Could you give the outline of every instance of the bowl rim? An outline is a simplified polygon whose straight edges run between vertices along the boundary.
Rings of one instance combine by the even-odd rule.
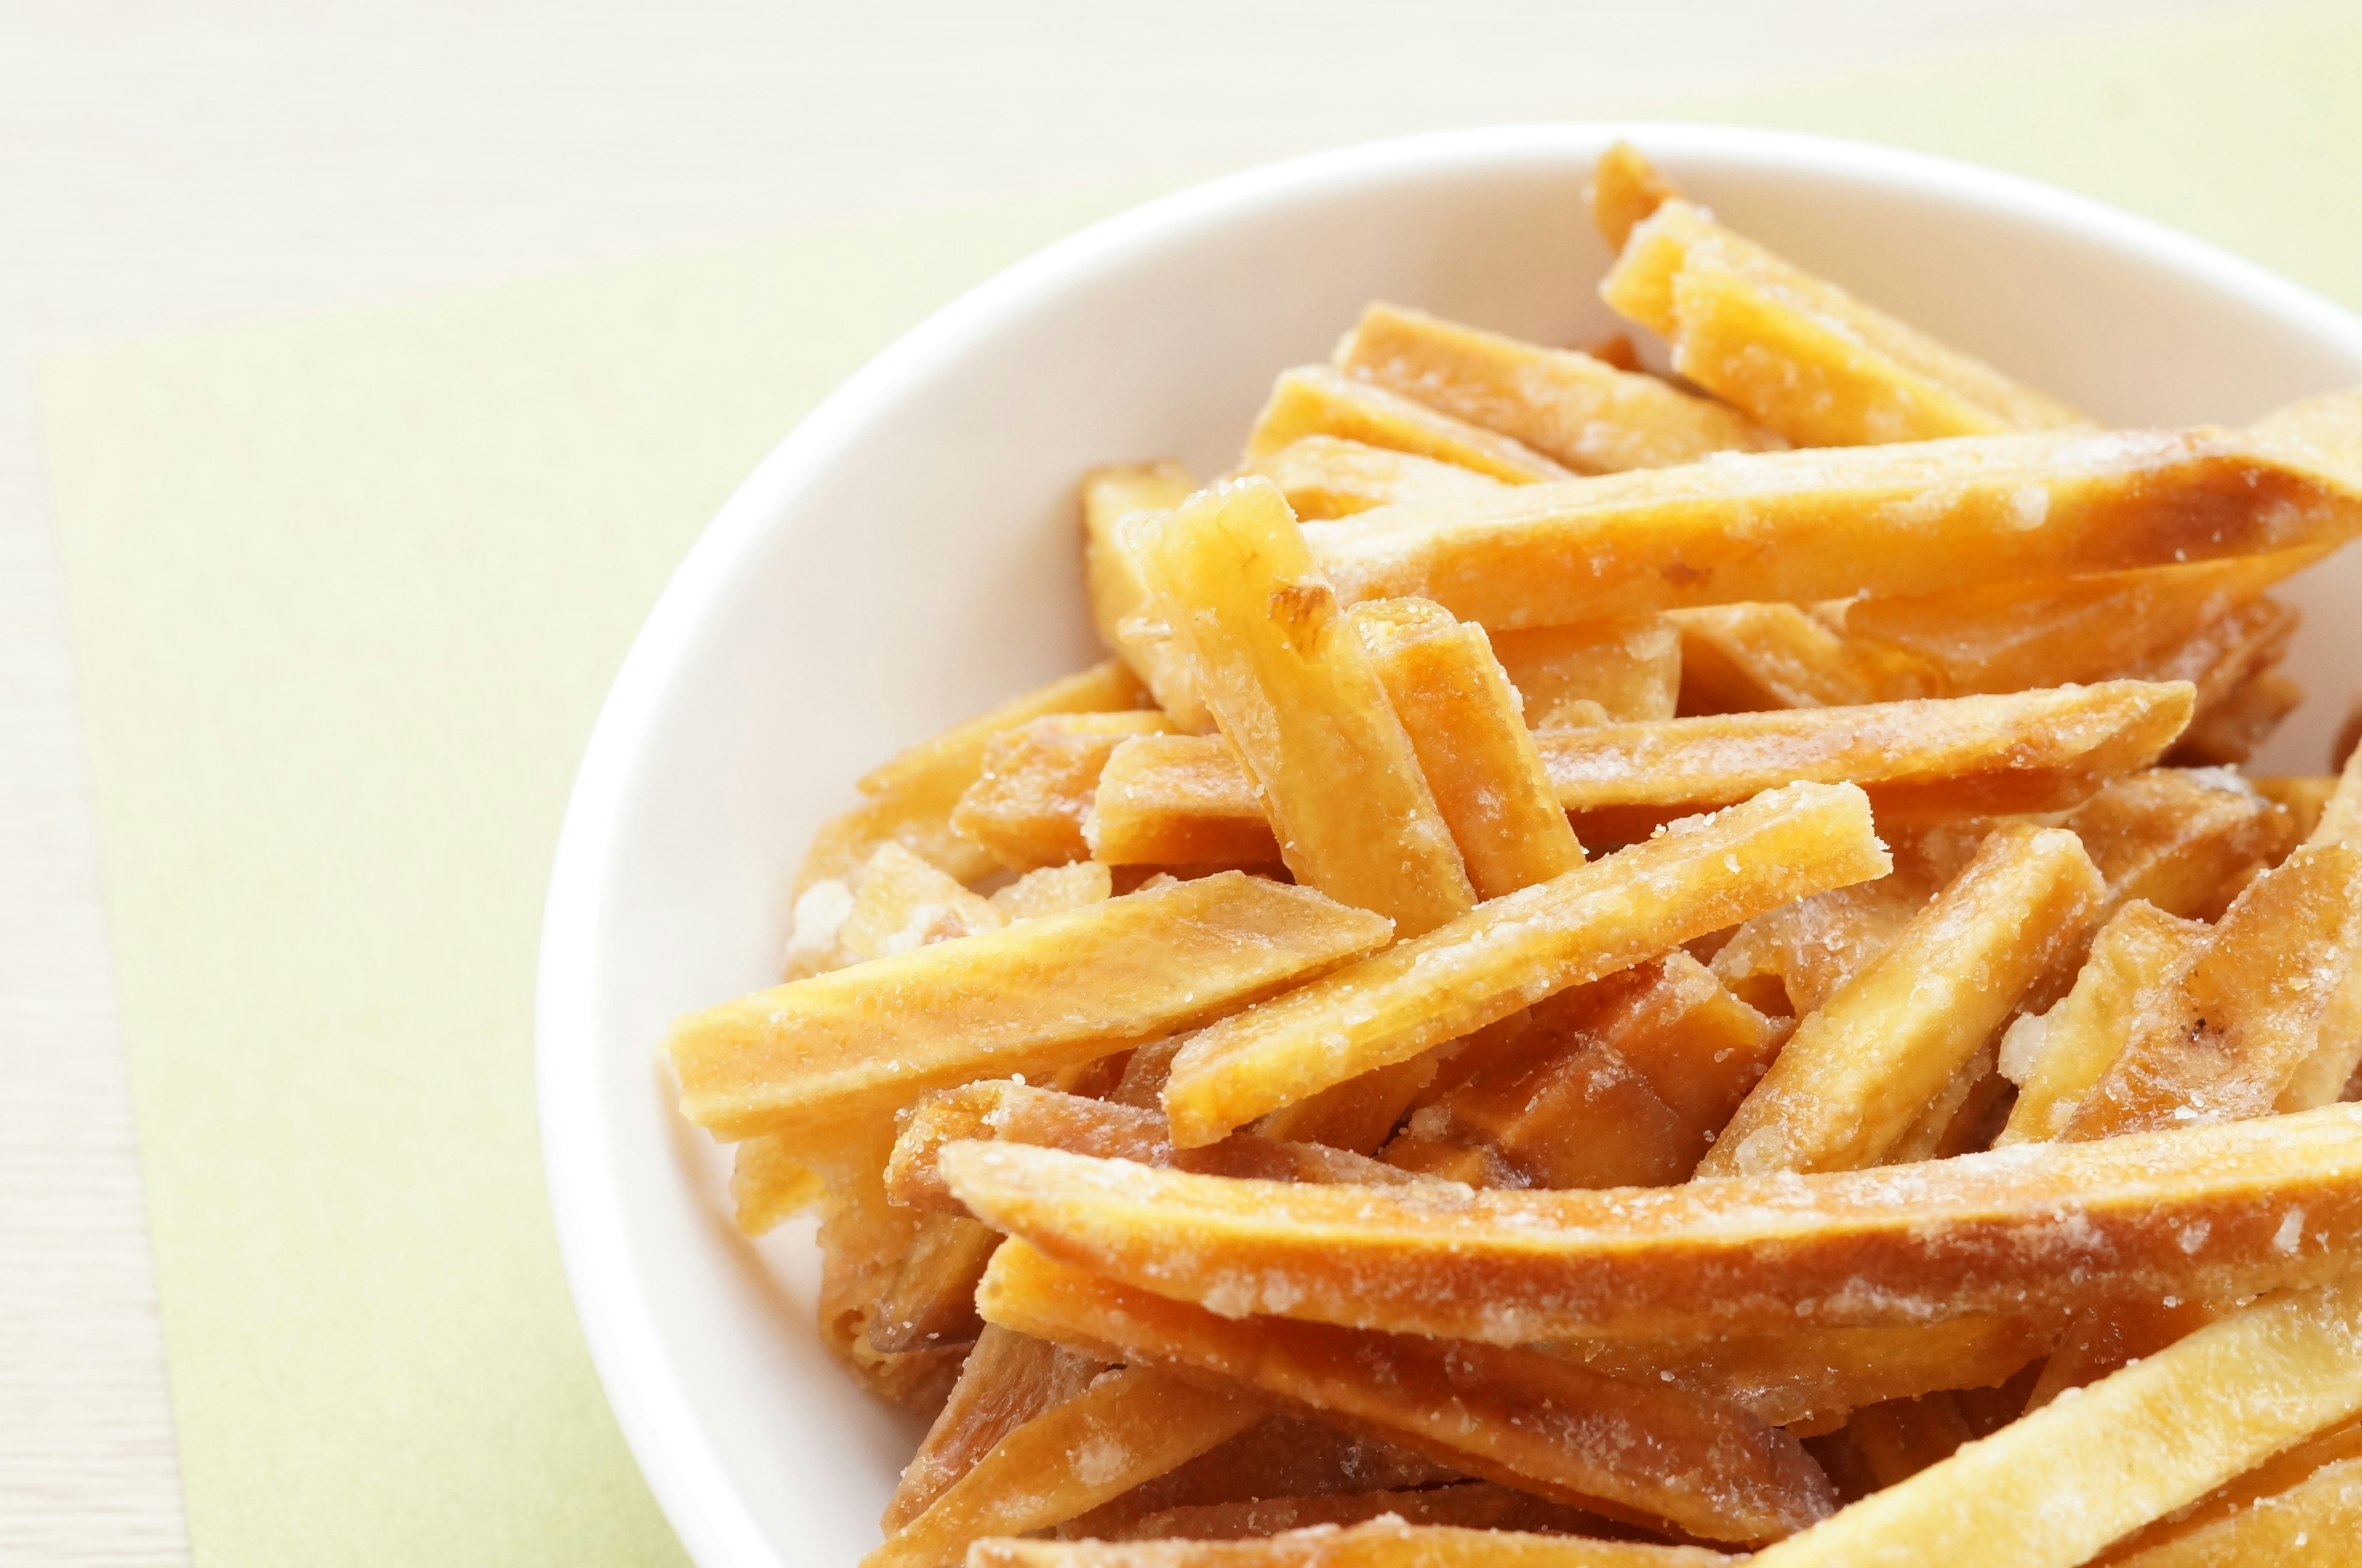
[[[1381,185],[1415,172],[1562,160],[1624,136],[1676,159],[1685,151],[1919,189],[2033,221],[2108,248],[2136,253],[2362,351],[2362,318],[2268,268],[2164,224],[2031,179],[1944,157],[1814,134],[1698,122],[1617,119],[1461,129],[1351,145],[1232,173],[1156,199],[1079,230],[977,284],[909,329],[836,388],[781,439],[734,490],[674,570],[619,667],[582,755],[553,855],[536,971],[535,1067],[543,1165],[563,1267],[595,1369],[635,1461],[686,1551],[702,1568],[769,1561],[771,1544],[719,1465],[681,1388],[649,1346],[658,1342],[653,1314],[631,1265],[619,1208],[611,1198],[612,1147],[597,1105],[592,969],[618,828],[626,812],[634,761],[679,681],[707,610],[797,491],[815,478],[847,437],[909,388],[944,369],[1005,318],[1209,226],[1232,224],[1310,193]]]

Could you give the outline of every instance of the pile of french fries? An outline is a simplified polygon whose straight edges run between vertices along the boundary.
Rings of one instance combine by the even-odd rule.
[[[1593,215],[1619,255],[1600,293],[1671,357],[1652,373],[1625,339],[1575,352],[1374,304],[1325,365],[1285,371],[1231,474],[1206,486],[1172,461],[1098,469],[1081,487],[1089,606],[1114,657],[904,753],[860,782],[864,804],[821,832],[800,875],[785,984],[681,1020],[668,1043],[686,1115],[736,1149],[732,1197],[747,1232],[816,1210],[826,1343],[879,1397],[939,1408],[866,1568],[1423,1568],[1673,1564],[2245,1564],[2362,1562],[2362,760],[2332,776],[2250,779],[2237,768],[2301,696],[2279,665],[2296,616],[2265,591],[2362,531],[2362,391],[2325,395],[2243,429],[2108,431],[1733,233],[1623,146],[1597,168]]]

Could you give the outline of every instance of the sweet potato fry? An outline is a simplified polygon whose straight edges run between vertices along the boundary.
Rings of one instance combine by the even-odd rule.
[[[2186,636],[2134,663],[2125,673],[2136,679],[2190,680],[2201,711],[2217,706],[2280,657],[2301,618],[2296,611],[2269,598],[2257,598],[2206,623]]]
[[[2001,1070],[2019,1085],[2019,1094],[1996,1146],[2053,1139],[2062,1133],[2081,1105],[2110,1071],[2130,1039],[2148,1027],[2142,1020],[2169,1003],[2173,988],[2210,935],[2208,927],[2165,913],[2145,901],[2136,900],[2120,909],[2096,936],[2070,992],[2046,1013],[2023,1017],[2013,1023],[2001,1049]]]
[[[1586,187],[1585,198],[1599,233],[1611,248],[1621,250],[1632,227],[1650,215],[1665,201],[1680,197],[1682,193],[1628,142],[1619,140],[1602,155]]]
[[[1464,1193],[1439,1184],[1368,1188],[1231,1181],[1007,1144],[955,1144],[940,1156],[948,1185],[977,1217],[1082,1267],[1230,1313],[1275,1312],[1297,1319],[1507,1343],[1777,1331],[1807,1316],[1827,1325],[1914,1322],[2034,1309],[2105,1295],[2229,1296],[2334,1278],[2349,1267],[2356,1225],[2362,1224],[2362,1107],[2338,1105],[2296,1115],[1978,1154],[1915,1166],[1691,1182],[1673,1188]]]
[[[1901,930],[1882,954],[1820,1009],[1807,1015],[1697,1168],[1700,1176],[1854,1169],[1876,1164],[2008,1017],[2025,992],[2067,949],[2080,946],[2105,893],[2099,874],[2072,833],[2014,823],[1992,834],[1969,867]]]
[[[1176,461],[1104,467],[1085,474],[1081,488],[1086,582],[1094,622],[1103,644],[1127,666],[1175,725],[1195,734],[1210,730],[1213,722],[1195,692],[1186,658],[1155,619],[1146,581],[1136,560],[1122,544],[1119,531],[1125,519],[1138,513],[1170,511],[1198,487],[1187,469]]]
[[[1311,435],[1336,436],[1451,463],[1515,485],[1571,477],[1569,469],[1507,436],[1476,426],[1425,404],[1322,365],[1286,370],[1278,379],[1250,435],[1244,457],[1250,464]]]
[[[1849,786],[1801,785],[1766,791],[1745,804],[1669,830],[1646,843],[1485,905],[1467,916],[1262,1008],[1202,1030],[1175,1057],[1164,1096],[1176,1144],[1187,1147],[1213,1141],[1260,1115],[1470,1032],[1571,985],[1585,983],[1800,895],[1882,874],[1890,863],[1871,830],[1867,799]]]
[[[1740,925],[1712,958],[1712,972],[1732,993],[1768,1016],[1805,1017],[1822,1007],[1874,960],[1934,896],[1939,886],[1906,859],[1888,877],[1816,894],[1778,907]]]
[[[2292,1077],[2277,1101],[2282,1111],[2303,1110],[2353,1097],[2347,1090],[2362,1063],[2362,963],[2357,963],[2347,974],[2322,1018],[2319,1046]],[[2309,845],[2335,845],[2362,852],[2362,749],[2347,754],[2334,787],[2325,795],[2306,838]]]
[[[1443,501],[1496,492],[1505,482],[1475,469],[1430,458],[1332,436],[1307,436],[1253,460],[1247,469],[1275,483],[1300,521],[1342,518],[1380,506],[1409,502]]]
[[[1240,1386],[1414,1449],[1467,1473],[1582,1507],[1673,1524],[1705,1539],[1749,1542],[1778,1538],[1827,1514],[1833,1503],[1825,1482],[1794,1441],[1735,1407],[1663,1385],[1624,1382],[1535,1351],[1463,1344],[1283,1320],[1237,1321],[1064,1264],[1018,1242],[999,1252],[977,1297],[988,1320],[1228,1387]]]
[[[1848,1426],[1851,1437],[1882,1486],[1893,1485],[1948,1458],[1973,1438],[1968,1424],[1947,1393],[1939,1392],[1911,1398],[1884,1401],[1856,1411]]]
[[[919,1515],[1010,1432],[1083,1392],[1105,1366],[1094,1359],[997,1326],[986,1325],[917,1452],[904,1470],[881,1522],[889,1534]]]
[[[1478,1529],[1382,1518],[1343,1529],[1312,1528],[1260,1539],[1227,1540],[1050,1541],[996,1538],[980,1541],[971,1550],[967,1568],[1721,1568],[1732,1560],[1709,1550],[1496,1529]]]
[[[1603,1517],[1488,1482],[1462,1481],[1421,1489],[1301,1496],[1272,1496],[1250,1501],[1177,1507],[1145,1516],[1118,1529],[1077,1534],[1077,1539],[1125,1540],[1246,1540],[1319,1525],[1354,1526],[1387,1516],[1410,1525],[1613,1536],[1619,1527]]]
[[[795,1154],[820,1179],[818,1238],[822,1264],[816,1318],[823,1346],[870,1392],[883,1399],[922,1409],[942,1397],[956,1375],[962,1353],[960,1346],[922,1345],[907,1352],[880,1349],[869,1331],[879,1320],[879,1310],[928,1219],[893,1205],[885,1197],[882,1175],[888,1146],[884,1126],[864,1126],[822,1147],[798,1145]]]
[[[1477,900],[1488,900],[1554,878],[1581,864],[1584,856],[1519,711],[1519,701],[1479,626],[1456,622],[1439,607],[1426,601],[1376,601],[1354,607],[1347,619],[1368,650],[1388,701],[1409,735],[1417,761],[1463,860]]]
[[[1153,1527],[1185,1513],[1206,1521],[1209,1510],[1270,1500],[1298,1506],[1314,1498],[1390,1493],[1466,1481],[1460,1473],[1399,1445],[1350,1434],[1328,1423],[1277,1413],[1172,1471],[1139,1485],[1120,1497],[1057,1527],[1056,1534],[1068,1539],[1133,1539],[1174,1532]]]
[[[2260,1301],[2066,1400],[2052,1404],[1756,1556],[1754,1568],[1817,1568],[1871,1562],[1928,1562],[1970,1568],[2061,1568],[2086,1561],[2114,1539],[2200,1497],[2262,1460],[2362,1408],[2362,1300],[2351,1283]]]
[[[1086,820],[1086,835],[1095,858],[1112,866],[1259,865],[1278,863],[1279,845],[1263,803],[1235,751],[1218,736],[1140,737],[1115,747],[1099,777]]]
[[[1998,1039],[1990,1037],[1880,1157],[1880,1165],[1904,1165],[1945,1158],[1990,1147],[2005,1122],[2006,1107],[2002,1103],[2011,1091],[2011,1083],[1997,1071]]]
[[[985,846],[1001,867],[1022,872],[1088,858],[1084,825],[1098,780],[1109,755],[1121,741],[1139,735],[1173,733],[1174,725],[1159,712],[1132,712],[1046,716],[997,735],[988,745],[980,776],[962,795],[950,818],[955,831]]]
[[[2350,1420],[2282,1452],[2212,1493],[2195,1505],[2139,1531],[2093,1561],[2114,1568],[2343,1568],[2362,1529],[2362,1422]]]
[[[1683,633],[1681,711],[1694,714],[1855,705],[1951,694],[1944,673],[1912,655],[1864,639],[1849,638],[1799,607],[1788,604],[1735,604],[1675,611],[1671,615]]]
[[[1148,697],[1139,681],[1120,665],[1109,662],[1041,688],[898,756],[859,781],[866,803],[821,828],[799,869],[795,889],[800,894],[821,880],[844,878],[863,865],[882,843],[897,841],[925,860],[962,880],[989,874],[997,865],[979,846],[951,830],[950,812],[981,769],[986,747],[994,734],[1048,713],[1117,711],[1137,707]]]
[[[2173,753],[2174,759],[2186,766],[2205,767],[2243,764],[2303,701],[2303,688],[2272,668],[2249,677],[2215,703],[2199,712]]]
[[[1341,905],[1312,892],[1231,873],[1166,887],[799,981],[689,1016],[675,1026],[669,1048],[690,1118],[726,1137],[816,1128],[866,1116],[881,1121],[921,1089],[1010,1071],[1040,1073],[1098,1057],[1244,1005],[1383,944],[1391,931],[1385,918]]]
[[[1112,882],[1108,867],[1084,858],[1065,865],[1045,867],[1031,871],[991,895],[989,901],[1011,921],[1033,919],[1101,902],[1112,896]]]
[[[1577,704],[1589,704],[1582,723],[1653,721],[1672,718],[1681,686],[1683,645],[1680,631],[1664,616],[1650,614],[1604,617],[1573,625],[1517,630],[1488,630],[1494,651],[1522,699],[1528,723],[1535,729],[1572,721]]]
[[[1656,377],[1620,370],[1590,355],[1549,348],[1386,304],[1373,303],[1334,352],[1336,369],[1481,427],[1507,436],[1579,473],[1600,473],[1693,462],[1719,451],[1778,449],[1787,444],[1727,406],[1681,391]]]
[[[2309,839],[2322,820],[2323,812],[2340,782],[2336,775],[2268,777],[2253,778],[2249,781],[2259,795],[2289,812],[2298,840]]]
[[[2129,776],[2109,784],[2068,817],[2064,825],[2079,836],[2105,879],[2112,904],[2142,900],[2171,915],[2209,918],[2219,915],[2245,878],[2262,866],[2277,863],[2293,847],[2297,837],[2290,816],[2233,778],[2160,768]]]
[[[937,942],[1001,929],[1009,921],[999,910],[894,841],[880,845],[863,868],[852,906],[836,936],[844,962],[861,962],[908,951]]]
[[[1345,600],[1420,595],[1493,629],[1572,624],[1603,614],[1741,602],[1813,602],[1860,594],[1907,594],[2333,546],[2362,528],[2362,476],[2304,464],[2297,455],[2235,432],[2202,428],[2177,432],[2047,432],[1844,449],[1725,455],[1706,463],[1519,487],[1493,499],[1383,508],[1306,529],[1322,569]]]
[[[2073,409],[2015,383],[1990,367],[1925,336],[1724,227],[1698,207],[1676,197],[1664,200],[1628,235],[1619,259],[1599,291],[1612,308],[1668,338],[1676,370],[1802,447],[1838,447],[2076,426],[2086,423]]]
[[[1189,650],[1201,693],[1255,783],[1275,828],[1283,855],[1299,882],[1396,921],[1398,935],[1418,935],[1466,911],[1474,902],[1465,868],[1371,660],[1317,569],[1284,501],[1268,481],[1250,478],[1201,493],[1162,520],[1138,519],[1127,532],[1179,642]]]
[[[982,1324],[974,1307],[974,1291],[1000,1237],[963,1215],[933,1214],[923,1220],[893,1279],[869,1316],[865,1329],[871,1348],[883,1353],[905,1353],[973,1342]]]

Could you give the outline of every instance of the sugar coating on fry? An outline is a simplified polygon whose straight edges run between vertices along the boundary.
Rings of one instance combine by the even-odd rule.
[[[2298,838],[2292,820],[2237,777],[2211,770],[2154,769],[2112,782],[2069,816],[2063,824],[2080,837],[2106,880],[2112,902],[2144,900],[2171,915],[2211,918],[2219,914],[2248,874],[2284,856]]]
[[[1343,1529],[1315,1527],[1255,1540],[1219,1540],[1056,1541],[995,1539],[979,1541],[967,1558],[969,1568],[1716,1568],[1731,1561],[1723,1553],[1704,1549],[1380,1519]]]
[[[901,1475],[881,1522],[889,1534],[919,1514],[962,1476],[1003,1437],[1046,1410],[1080,1394],[1105,1366],[1094,1359],[993,1325],[984,1326],[944,1404]]]
[[[1474,900],[1462,862],[1370,657],[1315,565],[1286,502],[1268,482],[1250,478],[1202,492],[1163,519],[1137,519],[1128,533],[1176,635],[1189,651],[1201,692],[1254,783],[1276,831],[1282,854],[1297,880],[1340,900],[1388,916],[1405,936],[1430,930],[1468,909]]]
[[[1683,193],[1629,143],[1619,139],[1600,157],[1586,186],[1585,198],[1600,235],[1612,248],[1622,249],[1632,227],[1650,215],[1665,201],[1680,197]]]
[[[1588,354],[1550,348],[1386,304],[1373,303],[1338,347],[1332,359],[1339,370],[1479,426],[1507,435],[1579,473],[1603,473],[1696,461],[1719,451],[1778,449],[1786,443],[1724,404],[1683,392],[1654,376],[1621,370]]]
[[[1264,1007],[1223,1020],[1201,1032],[1176,1055],[1163,1099],[1180,1146],[1207,1143],[1262,1114],[1476,1030],[1567,987],[1593,980],[1793,898],[1885,873],[1890,864],[1871,826],[1868,800],[1851,786],[1801,785],[1764,792],[1741,806],[1680,824],[1640,845],[1489,903],[1441,928]]]
[[[1279,488],[1297,518],[1306,521],[1334,519],[1381,506],[1415,502],[1446,501],[1496,491],[1506,481],[1455,463],[1332,436],[1307,436],[1258,457],[1247,465],[1249,470],[1271,480]]]
[[[909,951],[938,942],[999,929],[1008,923],[1006,916],[985,900],[893,841],[880,845],[862,869],[851,908],[837,932],[836,944],[845,962],[859,962]]]
[[[1085,858],[1065,865],[1047,866],[1032,870],[990,895],[989,902],[1013,922],[1039,918],[1100,902],[1113,895],[1112,880],[1108,867]]]
[[[1093,619],[1103,644],[1131,669],[1164,712],[1181,729],[1200,733],[1211,728],[1211,720],[1192,687],[1186,658],[1154,619],[1148,587],[1136,560],[1121,542],[1120,528],[1134,513],[1170,511],[1198,487],[1185,466],[1172,460],[1144,464],[1114,465],[1093,469],[1084,476],[1080,491],[1086,584]]]
[[[974,1289],[1000,1238],[965,1215],[937,1214],[923,1220],[894,1277],[867,1318],[866,1334],[872,1348],[884,1353],[905,1353],[974,1342],[981,1326],[974,1307]]]
[[[922,1088],[1013,1071],[1040,1072],[1088,1060],[1213,1017],[1381,945],[1392,932],[1385,918],[1341,905],[1310,891],[1231,873],[1136,894],[958,941],[943,943],[790,984],[688,1016],[676,1025],[668,1048],[681,1084],[684,1114],[726,1137],[824,1125],[863,1114],[883,1118]],[[1092,975],[1088,988],[1075,987],[1076,973]]]
[[[962,795],[950,818],[955,831],[983,845],[1002,867],[1022,872],[1088,858],[1085,823],[1099,775],[1115,746],[1132,736],[1172,733],[1174,726],[1161,712],[1132,712],[1046,716],[996,735],[988,745],[978,778]]]
[[[1511,484],[1524,484],[1571,477],[1566,468],[1509,436],[1471,424],[1396,392],[1321,365],[1286,370],[1279,377],[1248,438],[1245,456],[1250,464],[1308,436],[1331,436],[1447,462]]]
[[[2136,1533],[2104,1554],[2103,1561],[2130,1568],[2342,1568],[2362,1527],[2362,1421],[2349,1420],[2278,1453],[2191,1507]]]
[[[1847,636],[1797,606],[1786,604],[1738,604],[1698,608],[1671,613],[1683,635],[1681,709],[1694,715],[1772,709],[1844,706],[1951,694],[1951,684],[1940,669],[1907,653]]]
[[[1085,834],[1094,857],[1115,866],[1276,865],[1281,852],[1265,808],[1235,750],[1217,736],[1138,737],[1117,745],[1100,772],[1086,819]]]
[[[2304,688],[2275,669],[2268,668],[2249,677],[2212,705],[2198,712],[2175,750],[2173,759],[2190,767],[2214,767],[2245,763],[2303,701]]]
[[[1683,640],[1679,629],[1662,615],[1610,615],[1571,625],[1516,630],[1487,629],[1494,652],[1522,698],[1529,725],[1538,729],[1562,722],[1580,704],[1595,708],[1597,713],[1584,722],[1658,721],[1673,718],[1682,681]]]
[[[1734,994],[1768,1015],[1803,1018],[1824,1005],[1883,951],[1891,941],[1933,896],[1939,885],[1905,858],[1889,877],[1816,894],[1773,909],[1741,924],[1713,956],[1712,971]]]
[[[2078,1143],[2033,1145],[1871,1171],[1731,1177],[1670,1187],[1575,1191],[1459,1191],[1438,1183],[1369,1189],[1231,1181],[1004,1144],[955,1144],[943,1154],[945,1179],[977,1217],[1074,1264],[1229,1313],[1264,1312],[1352,1326],[1518,1343],[1564,1339],[1774,1331],[1809,1318],[1825,1324],[1910,1322],[2037,1309],[2097,1292],[2217,1297],[2316,1283],[2344,1272],[2362,1208],[2362,1107],[2341,1105],[2267,1121],[2205,1124]]]

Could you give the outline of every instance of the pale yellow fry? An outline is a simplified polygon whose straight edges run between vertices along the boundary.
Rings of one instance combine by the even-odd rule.
[[[1107,867],[1088,859],[1065,865],[1044,867],[1029,872],[990,896],[990,903],[1011,921],[1032,919],[1102,902],[1112,895],[1112,881]]]
[[[1693,462],[1719,451],[1778,449],[1787,444],[1727,406],[1681,391],[1655,376],[1622,370],[1587,354],[1546,348],[1383,303],[1373,303],[1336,349],[1332,362],[1340,370],[1479,426],[1508,436],[1580,473],[1600,473]]]
[[[1584,857],[1519,711],[1519,701],[1479,626],[1455,622],[1446,612],[1426,601],[1378,601],[1355,607],[1347,617],[1369,652],[1389,702],[1408,733],[1418,765],[1462,858],[1477,900],[1488,900],[1555,877],[1580,865]]]
[[[889,842],[873,854],[864,869],[851,911],[838,933],[838,943],[851,961],[865,961],[943,941],[999,929],[1008,923],[1007,917],[986,900],[918,857],[898,843]]]
[[[1081,487],[1086,583],[1093,619],[1103,643],[1139,678],[1162,711],[1180,728],[1200,734],[1211,729],[1212,722],[1191,685],[1187,660],[1154,621],[1149,591],[1138,563],[1120,539],[1119,525],[1134,513],[1170,511],[1198,488],[1187,469],[1175,460],[1103,467],[1086,473]]]
[[[1878,1162],[2009,1015],[2026,988],[2066,951],[2080,944],[2104,896],[2104,886],[2075,834],[2014,823],[1992,834],[1966,869],[1904,926],[1881,955],[1821,1008],[1805,1018],[1700,1164],[1700,1176],[1860,1168]]]
[[[1872,832],[1868,799],[1853,786],[1801,784],[1762,793],[1743,805],[1678,825],[1643,844],[1485,905],[1461,919],[1264,1007],[1230,1018],[1201,1032],[1176,1056],[1163,1097],[1177,1145],[1204,1144],[1271,1110],[1474,1031],[1569,986],[1593,980],[1798,896],[1884,874],[1891,864]]]
[[[1506,482],[1457,464],[1337,436],[1309,435],[1255,458],[1247,468],[1277,485],[1298,519],[1308,521],[1344,517],[1376,507],[1413,502],[1446,501],[1496,492]]]
[[[1087,858],[1086,823],[1089,798],[1109,755],[1120,742],[1136,735],[1170,733],[1175,725],[1160,712],[1131,712],[1115,713],[1048,715],[1000,734],[989,743],[978,778],[962,795],[950,818],[955,831],[981,845],[1006,869],[1026,871]]]
[[[1629,143],[1619,139],[1602,155],[1586,187],[1585,198],[1600,235],[1612,248],[1621,249],[1632,227],[1649,216],[1666,200],[1681,197],[1682,192]]]
[[[1400,936],[1429,931],[1471,908],[1474,897],[1459,854],[1367,652],[1317,569],[1284,500],[1268,481],[1250,478],[1202,492],[1165,517],[1138,519],[1127,531],[1174,631],[1189,652],[1199,689],[1255,783],[1276,830],[1282,853],[1299,883],[1395,920]]]
[[[1984,583],[2061,577],[2332,546],[2362,530],[2362,477],[2304,462],[2301,454],[2231,430],[2045,432],[1836,450],[1723,455],[1711,462],[1517,488],[1496,499],[1385,508],[1307,529],[1322,568],[1347,600],[1418,594],[1492,628],[1571,624],[1603,614],[1740,602],[1813,602],[1860,594],[1921,594]]]
[[[1514,630],[1487,629],[1493,649],[1524,701],[1529,727],[1540,729],[1560,722],[1578,705],[1593,705],[1597,711],[1584,722],[1634,722],[1672,720],[1682,684],[1683,641],[1679,629],[1663,615],[1610,615],[1573,625]]]
[[[1517,485],[1570,477],[1570,470],[1511,437],[1475,425],[1326,366],[1308,366],[1283,372],[1250,435],[1244,457],[1250,464],[1307,436],[1327,435],[1433,458]]]
[[[1669,615],[1682,630],[1682,707],[1690,713],[1735,712],[1783,708],[1832,707],[1950,695],[1952,685],[1943,671],[1907,653],[1845,635],[1794,604],[1737,604],[1674,611]]]
[[[1392,931],[1385,918],[1338,904],[1312,891],[1230,873],[1135,894],[953,943],[942,943],[764,991],[680,1020],[668,1047],[682,1086],[683,1113],[726,1138],[811,1128],[889,1112],[925,1088],[1013,1072],[1045,1073],[1205,1021],[1384,944]]]
[[[966,1568],[1719,1568],[1735,1561],[1722,1553],[1702,1549],[1379,1519],[1344,1529],[1313,1528],[1251,1540],[1191,1540],[1060,1541],[999,1539],[979,1541],[969,1553]]]
[[[2074,1398],[2055,1402],[1755,1556],[1751,1568],[2072,1568],[2125,1533],[2188,1503],[2273,1453],[2362,1408],[2362,1283],[2350,1283],[2258,1302],[2089,1387]]]
[[[2114,1568],[2349,1568],[2356,1541],[2362,1539],[2362,1422],[2350,1421],[2286,1451],[2224,1486],[2180,1517],[2146,1529],[2096,1560]]]

